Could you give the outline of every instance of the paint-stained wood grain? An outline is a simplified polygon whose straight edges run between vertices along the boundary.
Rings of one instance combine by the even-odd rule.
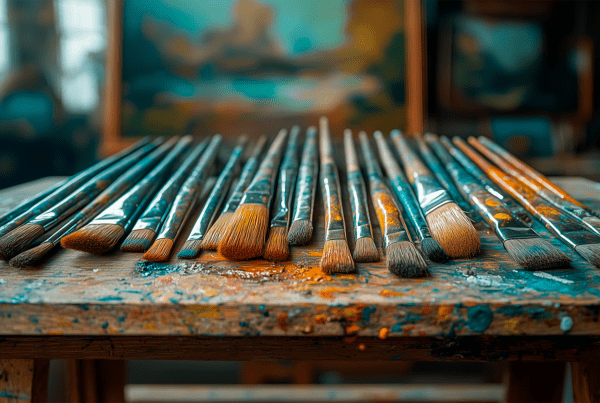
[[[323,208],[316,202],[315,237],[313,243],[304,247],[291,248],[291,261],[277,264],[261,260],[234,262],[224,260],[215,252],[204,253],[196,262],[182,262],[174,258],[166,265],[135,266],[140,255],[117,251],[101,257],[73,251],[59,250],[44,265],[28,270],[19,270],[0,262],[0,333],[4,335],[126,335],[183,336],[192,335],[215,336],[364,336],[368,337],[502,335],[600,335],[600,272],[550,236],[542,226],[536,223],[535,228],[574,259],[573,267],[549,272],[527,272],[519,269],[508,257],[497,238],[478,221],[477,226],[481,230],[483,254],[475,259],[462,259],[443,264],[430,264],[430,276],[422,279],[400,279],[387,272],[383,261],[375,264],[358,264],[355,274],[327,276],[318,268],[323,242]],[[556,181],[585,203],[600,209],[600,184],[582,179],[568,178]],[[381,247],[380,228],[373,220],[376,242]],[[0,191],[0,200],[9,197],[13,190]],[[174,250],[178,251],[187,234],[185,230]]]
[[[0,359],[0,403],[37,403],[46,402],[48,381],[49,360],[45,359]]]

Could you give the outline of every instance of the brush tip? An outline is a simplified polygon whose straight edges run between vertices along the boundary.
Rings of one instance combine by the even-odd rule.
[[[212,226],[209,229],[205,235],[202,241],[202,249],[209,250],[217,250],[222,237],[222,235],[228,225],[233,213],[229,212],[227,213],[222,213]]]
[[[421,248],[426,257],[431,261],[439,263],[443,263],[449,260],[449,257],[444,250],[436,240],[430,237],[424,237],[421,242]]]
[[[24,224],[0,238],[0,259],[7,261],[14,257],[24,250],[36,239],[44,233],[44,228],[38,224]]]
[[[289,248],[287,238],[288,233],[287,228],[283,227],[271,227],[268,236],[263,257],[268,260],[277,262],[278,261],[284,261],[288,259],[289,255]]]
[[[330,240],[325,242],[321,260],[321,268],[326,274],[337,273],[348,273],[355,270],[355,266],[346,240]]]
[[[102,254],[111,250],[118,242],[124,234],[124,230],[122,226],[115,224],[90,224],[66,236],[61,239],[61,245],[65,248],[96,254]]]
[[[513,239],[504,242],[504,247],[511,258],[522,267],[527,270],[547,270],[565,267],[569,266],[571,259],[568,255],[553,245],[540,238],[528,238],[524,239]]]
[[[387,262],[387,266],[389,271],[394,274],[401,277],[420,277],[428,275],[427,264],[420,252],[412,242],[405,241],[403,242],[397,242],[390,245],[386,248]]]
[[[202,248],[203,240],[187,240],[180,251],[177,255],[177,258],[182,259],[193,259],[199,256],[201,252]]]
[[[54,244],[50,242],[45,242],[12,258],[9,263],[13,267],[20,268],[34,265],[38,262],[49,252],[54,248]]]
[[[127,252],[142,253],[147,251],[156,235],[155,231],[148,229],[142,229],[140,230],[133,230],[123,242],[120,248],[121,251]]]
[[[453,258],[470,257],[474,256],[479,253],[481,244],[479,234],[466,214],[457,204],[453,203],[447,203],[432,211],[426,215],[427,222],[432,236],[440,245],[449,257]]]
[[[297,220],[293,221],[288,232],[288,242],[290,245],[297,246],[306,245],[311,241],[313,233],[313,226],[311,221],[307,220]]]
[[[245,260],[263,256],[263,254],[268,227],[269,210],[266,205],[260,204],[243,204],[237,208],[224,232],[218,248],[219,253],[228,260]]]
[[[585,245],[579,245],[575,247],[575,250],[590,263],[596,267],[600,268],[600,244],[589,244]]]
[[[375,262],[379,260],[379,252],[372,237],[362,237],[357,240],[353,254],[353,260],[356,262]]]
[[[148,250],[142,257],[142,259],[155,262],[162,262],[168,260],[172,248],[174,243],[173,239],[165,238],[157,239]]]

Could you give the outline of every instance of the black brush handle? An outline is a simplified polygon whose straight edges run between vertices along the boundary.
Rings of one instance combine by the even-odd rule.
[[[293,221],[299,221],[301,220],[312,221],[314,205],[317,183],[316,178],[318,174],[318,163],[317,140],[316,138],[317,130],[314,126],[307,129],[305,145],[303,151],[299,173],[296,188],[296,201],[294,210]]]
[[[355,146],[351,131],[347,128],[344,132],[344,147],[346,160],[347,178],[348,189],[353,219],[353,225],[355,240],[368,237],[373,237],[373,233],[368,210],[366,187],[361,173]]]
[[[287,228],[289,223],[292,199],[295,182],[298,169],[298,139],[300,131],[300,126],[294,126],[290,132],[286,152],[281,164],[279,172],[279,179],[277,188],[272,221],[271,222],[271,227],[278,227]]]

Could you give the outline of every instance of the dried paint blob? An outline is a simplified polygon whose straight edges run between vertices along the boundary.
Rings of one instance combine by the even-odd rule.
[[[562,318],[560,323],[560,327],[563,332],[569,332],[572,328],[574,323],[572,318],[568,316],[566,316]]]
[[[472,330],[476,332],[482,332],[486,330],[492,322],[493,318],[493,314],[489,306],[485,305],[479,305],[468,308],[468,321],[467,326]]]

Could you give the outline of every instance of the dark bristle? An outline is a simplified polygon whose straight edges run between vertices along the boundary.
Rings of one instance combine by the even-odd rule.
[[[359,238],[356,242],[355,248],[353,254],[353,260],[356,262],[375,262],[379,260],[379,253],[375,244],[372,237],[362,237],[364,238]]]
[[[37,238],[44,234],[44,228],[38,224],[26,224],[17,228],[0,238],[0,259],[7,261],[14,257],[24,250]]]
[[[202,241],[202,248],[206,250],[217,250],[223,234],[229,223],[234,213],[222,213],[219,217],[206,233]]]
[[[202,246],[203,242],[202,240],[188,240],[184,243],[183,247],[177,255],[177,258],[182,259],[193,259],[199,256],[202,250]]]
[[[169,259],[170,253],[174,243],[174,241],[168,238],[163,238],[155,241],[146,253],[142,257],[142,259],[150,261],[159,262],[165,261]]]
[[[433,262],[442,263],[449,261],[449,257],[440,245],[436,240],[430,237],[425,237],[421,242],[421,248],[426,257]]]
[[[337,273],[348,273],[355,270],[355,266],[346,240],[330,240],[325,242],[321,260],[321,268],[326,274]]]
[[[296,246],[300,246],[308,244],[311,241],[313,232],[313,226],[311,221],[307,220],[296,220],[298,221],[293,221],[288,232],[287,240],[290,245]]]
[[[568,267],[572,259],[565,253],[541,238],[528,238],[526,239],[517,239],[509,240],[504,243],[504,247],[511,258],[522,267],[527,270],[547,270]]]
[[[575,247],[575,250],[590,263],[596,267],[600,267],[600,244],[590,244],[586,245],[580,245]]]
[[[224,232],[218,248],[219,253],[228,260],[244,260],[261,257],[263,254],[267,232],[269,224],[269,211],[266,205],[260,204],[243,204],[237,208]]]
[[[287,239],[287,228],[283,227],[271,227],[265,247],[265,251],[263,257],[268,260],[273,261],[284,261],[288,259],[289,255],[289,249]]]
[[[142,253],[147,251],[151,245],[153,240],[156,235],[155,231],[149,229],[133,230],[129,235],[123,242],[120,249],[125,252],[129,252]]]
[[[420,252],[412,242],[405,241],[403,242],[396,242],[386,248],[387,262],[387,266],[389,271],[397,276],[410,278],[426,276],[428,273],[427,268],[427,264]]]
[[[54,244],[50,242],[44,242],[36,247],[23,252],[11,259],[9,263],[12,267],[21,268],[35,265],[37,263],[49,252],[54,248]]]
[[[124,234],[124,230],[122,226],[114,224],[90,224],[73,233],[66,236],[61,239],[61,245],[65,248],[96,254],[102,254],[108,252],[117,244]]]

